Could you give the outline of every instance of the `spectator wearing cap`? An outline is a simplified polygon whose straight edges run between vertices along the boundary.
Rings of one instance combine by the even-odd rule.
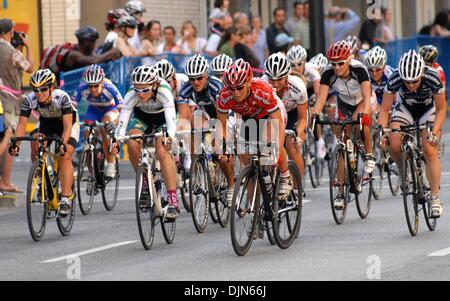
[[[0,79],[4,87],[20,92],[22,85],[22,76],[23,72],[32,73],[34,64],[30,47],[30,42],[26,36],[21,37],[26,50],[26,59],[21,52],[17,50],[11,45],[11,41],[14,34],[14,29],[15,23],[10,19],[0,19]],[[1,109],[4,119],[0,127],[10,127],[15,129],[18,122],[20,111],[20,99],[13,95],[6,93],[0,88]],[[11,183],[10,177],[13,161],[8,152],[3,153],[5,154],[1,154],[2,176],[0,179],[0,190],[8,192],[21,192],[18,187]]]
[[[294,31],[298,26],[303,19],[304,15],[304,3],[299,1],[295,1],[293,5],[294,11],[294,12],[293,16],[288,19],[285,25],[285,27],[291,36],[294,36]]]
[[[72,70],[84,67],[90,65],[103,63],[108,61],[117,59],[119,57],[120,53],[114,48],[100,55],[96,55],[94,52],[96,43],[99,37],[99,35],[96,28],[89,26],[78,29],[75,33],[76,38],[77,36],[78,43],[73,50],[68,53],[62,64],[61,70],[66,72]],[[59,75],[57,73],[57,78]]]
[[[286,54],[291,45],[294,41],[294,38],[293,38],[289,36],[285,33],[281,33],[277,35],[275,39],[275,43],[276,47],[280,50],[278,51]]]
[[[282,8],[276,8],[273,12],[274,21],[275,22],[270,25],[270,27],[266,29],[267,40],[269,52],[271,54],[279,52],[283,50],[283,48],[277,45],[275,40],[278,35],[284,33],[289,37],[289,33],[285,27],[284,26],[286,19],[286,13],[284,9]]]
[[[325,33],[326,37],[327,45],[330,45],[337,42],[345,39],[351,32],[355,30],[361,20],[359,16],[352,10],[348,8],[342,8],[334,6],[330,8],[328,17],[330,18],[325,21]]]

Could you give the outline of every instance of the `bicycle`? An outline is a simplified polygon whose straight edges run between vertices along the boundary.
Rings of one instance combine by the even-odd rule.
[[[75,197],[72,202],[70,212],[67,216],[63,217],[59,215],[59,204],[61,197],[60,189],[61,191],[59,176],[58,178],[59,167],[57,158],[59,149],[63,142],[62,137],[17,137],[11,139],[11,148],[17,148],[16,142],[23,141],[38,142],[38,151],[34,162],[30,169],[27,184],[26,202],[28,226],[32,239],[37,242],[41,240],[45,232],[47,221],[56,218],[57,226],[60,232],[64,236],[68,236],[72,229],[75,216]],[[47,151],[45,143],[55,141],[55,152]]]
[[[176,159],[177,169],[177,191],[179,199],[181,199],[184,207],[187,212],[191,214],[191,210],[189,198],[189,176],[184,167],[184,163],[186,159],[186,154],[183,140],[178,140],[178,147],[173,155],[178,158],[178,162]]]
[[[166,188],[160,172],[156,167],[157,163],[155,156],[155,151],[152,147],[154,138],[164,137],[164,145],[167,134],[166,130],[164,127],[162,132],[149,134],[138,134],[121,137],[116,137],[114,142],[118,141],[122,143],[131,140],[142,141],[142,153],[136,176],[135,193],[135,201],[137,221],[140,238],[144,248],[150,250],[154,240],[154,229],[158,222],[161,224],[163,235],[167,244],[172,244],[175,238],[176,226],[176,221],[172,219],[167,219],[166,217],[169,206],[166,196]]]
[[[214,222],[219,223],[222,228],[226,227],[229,221],[230,211],[226,196],[228,187],[227,180],[219,165],[218,157],[210,154],[205,143],[205,134],[215,134],[215,129],[203,130],[191,129],[193,130],[185,130],[177,132],[177,137],[182,137],[193,134],[201,134],[201,142],[198,148],[201,152],[193,158],[190,171],[189,188],[190,205],[193,222],[196,229],[199,233],[203,233],[206,229],[208,222],[209,215]]]
[[[106,177],[104,172],[105,156],[103,149],[102,142],[97,136],[97,127],[104,127],[106,131],[107,124],[96,121],[85,121],[81,124],[87,129],[87,139],[84,141],[84,145],[81,154],[77,172],[77,192],[80,209],[83,215],[88,215],[92,208],[95,196],[101,191],[102,198],[105,209],[109,211],[113,210],[117,202],[118,197],[120,176],[119,173],[119,159],[115,157],[115,176],[112,178]],[[108,194],[110,190],[114,193]],[[111,136],[110,132],[108,135]]]
[[[354,201],[356,202],[357,211],[360,217],[364,219],[368,216],[372,200],[373,180],[373,174],[366,175],[364,168],[365,149],[362,141],[365,141],[362,123],[362,115],[361,112],[356,120],[349,119],[343,120],[336,119],[320,120],[313,120],[313,130],[316,124],[329,125],[335,125],[339,127],[339,134],[335,148],[331,157],[330,180],[330,199],[333,217],[338,226],[343,223],[347,212],[348,204]],[[356,139],[355,143],[346,136],[346,126],[359,126],[360,135],[361,139]],[[344,209],[335,209],[334,202],[342,192],[344,195]],[[353,137],[357,136],[355,127]],[[349,195],[353,193],[354,199]]]
[[[319,158],[318,153],[319,148],[313,132],[308,127],[307,129],[305,143],[303,143],[302,152],[304,157],[305,165],[305,171],[307,167],[310,178],[312,187],[317,189],[321,184],[325,163],[325,159]],[[310,101],[308,106],[314,110],[315,103],[316,102]],[[305,187],[305,177],[304,176],[303,185]]]
[[[401,150],[402,150],[402,168],[401,175],[402,179],[401,184],[406,219],[409,231],[412,236],[416,236],[418,232],[419,222],[419,206],[421,205],[425,221],[430,231],[434,231],[437,224],[437,219],[431,217],[431,191],[426,174],[426,163],[422,145],[421,133],[424,129],[431,133],[433,122],[428,122],[420,126],[417,121],[414,126],[403,126],[398,129],[383,129],[384,133],[398,132],[403,134]]]
[[[235,252],[238,256],[244,256],[249,250],[254,239],[260,238],[264,238],[264,232],[267,233],[270,242],[274,241],[282,249],[287,249],[293,242],[298,235],[300,230],[302,209],[302,180],[297,166],[293,161],[289,161],[288,166],[293,181],[294,187],[290,194],[286,200],[281,200],[277,197],[279,188],[280,176],[278,168],[274,166],[269,174],[272,174],[272,192],[267,191],[266,185],[263,175],[263,168],[261,165],[261,158],[278,158],[275,145],[269,144],[262,145],[258,142],[244,142],[246,147],[252,145],[257,147],[257,152],[251,156],[251,163],[242,170],[236,183],[231,206],[230,229],[232,245]],[[271,148],[271,152],[269,155],[261,153],[260,146],[267,146]],[[239,224],[244,224],[240,227],[239,228]]]

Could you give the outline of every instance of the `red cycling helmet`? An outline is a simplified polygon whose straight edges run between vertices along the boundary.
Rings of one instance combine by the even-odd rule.
[[[118,8],[120,9],[111,10],[108,12],[107,17],[107,24],[111,26],[114,26],[120,18],[127,16],[129,16],[128,12],[126,10],[122,9]]]
[[[242,59],[238,59],[225,71],[223,80],[225,85],[230,88],[236,88],[241,87],[248,83],[252,80],[253,75],[250,64]]]
[[[333,44],[328,50],[327,56],[330,61],[346,61],[350,57],[352,53],[352,49],[351,45],[347,42],[343,40]]]

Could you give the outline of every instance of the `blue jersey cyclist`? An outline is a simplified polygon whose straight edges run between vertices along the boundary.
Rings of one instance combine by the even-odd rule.
[[[105,74],[103,68],[97,65],[90,65],[83,74],[83,82],[76,90],[72,97],[72,102],[76,105],[80,103],[83,99],[88,102],[88,109],[86,114],[83,119],[85,120],[100,121],[112,125],[117,126],[119,113],[122,106],[123,100],[122,96],[118,90],[112,82],[105,78]],[[105,174],[108,177],[114,177],[116,169],[114,165],[114,156],[109,151],[109,140],[106,132],[103,128],[99,130],[102,134],[104,151],[106,155]]]

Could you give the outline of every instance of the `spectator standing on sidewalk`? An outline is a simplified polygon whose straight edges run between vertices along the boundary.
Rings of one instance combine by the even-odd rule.
[[[218,19],[218,24],[216,24],[215,30],[209,37],[205,51],[208,56],[213,57],[217,56],[219,54],[218,49],[219,51],[219,46],[221,39],[225,32],[227,30],[233,26],[233,20],[231,16],[229,15],[225,15]]]
[[[285,27],[284,27],[286,19],[286,13],[284,9],[282,8],[276,8],[273,12],[274,21],[266,31],[269,52],[270,56],[271,54],[279,52],[284,49],[284,48],[277,46],[276,41],[275,42],[276,38],[279,34],[285,33],[289,37],[289,33]]]
[[[304,3],[299,1],[295,1],[293,6],[294,10],[294,12],[293,16],[288,19],[285,25],[285,27],[289,33],[289,35],[294,36],[294,32],[295,30],[303,19],[304,15]]]
[[[310,39],[310,15],[309,17],[310,11],[309,3],[310,2],[307,1],[303,2],[303,17],[296,27],[293,29],[292,36],[294,39],[294,43],[300,45],[307,50],[308,56],[309,59],[310,55],[311,44]]]
[[[329,9],[329,19],[325,21],[325,32],[327,45],[326,49],[332,44],[345,39],[349,34],[355,30],[361,20],[359,16],[352,10],[348,8],[341,8],[336,6]]]
[[[268,56],[268,48],[266,35],[266,31],[262,29],[262,22],[260,17],[255,15],[252,19],[252,31],[253,45],[252,49],[254,53],[260,62],[258,69],[264,69],[264,63],[266,59]]]
[[[22,87],[22,76],[23,72],[32,73],[34,66],[34,62],[31,51],[30,42],[25,35],[21,38],[26,50],[26,59],[22,53],[14,48],[11,44],[11,40],[14,34],[14,29],[15,23],[10,19],[0,19],[0,79],[3,86],[16,91],[20,91]],[[3,109],[4,124],[5,128],[11,127],[15,129],[18,122],[20,111],[20,98],[7,93],[0,89],[0,97]],[[13,159],[8,152],[4,152],[1,158],[2,175],[0,179],[0,190],[6,192],[22,192],[18,187],[11,183],[10,177],[13,163]]]

